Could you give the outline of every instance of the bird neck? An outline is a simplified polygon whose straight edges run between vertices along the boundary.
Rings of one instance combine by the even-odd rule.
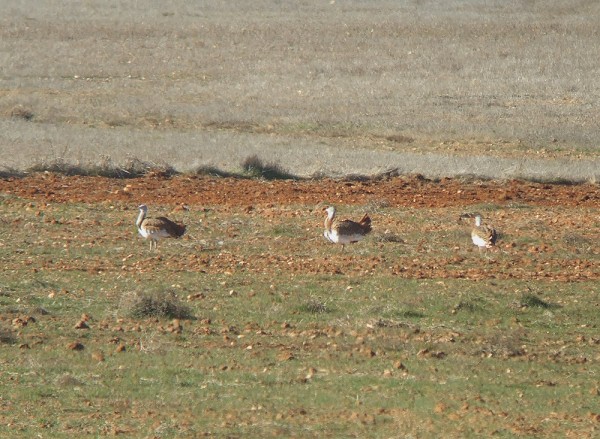
[[[144,210],[140,209],[140,212],[137,218],[136,223],[137,228],[140,229],[141,227],[141,225],[145,217],[146,213]]]
[[[477,216],[475,219],[475,225],[478,227],[480,227],[482,223],[482,221],[481,217]]]
[[[335,212],[328,212],[328,214],[325,220],[325,229],[329,231],[331,231],[332,226],[334,217],[335,216]]]

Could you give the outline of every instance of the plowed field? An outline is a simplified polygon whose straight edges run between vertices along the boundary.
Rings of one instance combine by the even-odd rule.
[[[54,174],[35,174],[26,178],[0,181],[0,191],[28,198],[58,203],[77,202],[91,203],[104,202],[136,203],[143,201],[154,204],[173,205],[183,203],[192,206],[220,205],[225,206],[283,206],[304,204],[310,209],[319,203],[362,204],[384,199],[390,206],[410,208],[431,208],[467,206],[479,203],[496,203],[502,205],[513,203],[527,203],[535,206],[581,208],[597,207],[600,200],[600,188],[595,184],[577,185],[561,185],[539,184],[520,181],[463,183],[459,180],[447,179],[431,181],[417,177],[401,177],[375,181],[302,180],[298,181],[284,180],[266,181],[247,179],[195,177],[183,176],[168,178],[155,174],[139,179],[123,180],[98,177],[70,177]]]

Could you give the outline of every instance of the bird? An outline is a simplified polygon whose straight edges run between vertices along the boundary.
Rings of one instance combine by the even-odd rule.
[[[493,227],[482,224],[482,218],[480,214],[476,214],[475,217],[475,226],[471,232],[471,237],[474,245],[478,247],[479,251],[484,248],[487,250],[495,245],[497,238],[497,232]]]
[[[136,225],[138,229],[139,234],[146,239],[150,239],[150,251],[157,248],[158,240],[162,238],[179,238],[185,233],[186,227],[185,225],[178,224],[165,217],[150,218],[146,218],[148,208],[144,203],[138,207],[140,211],[136,221]]]
[[[357,222],[347,219],[340,221],[335,221],[336,209],[332,206],[323,209],[327,212],[327,216],[325,220],[325,226],[324,237],[332,242],[341,244],[343,249],[345,244],[355,243],[363,239],[371,230],[371,218],[365,213],[361,220]]]

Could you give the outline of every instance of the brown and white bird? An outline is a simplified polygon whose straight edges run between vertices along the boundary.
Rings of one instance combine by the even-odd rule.
[[[335,220],[336,211],[335,207],[331,206],[324,209],[327,213],[327,216],[325,220],[325,227],[324,236],[330,241],[334,243],[338,243],[342,245],[358,242],[364,238],[371,230],[371,219],[366,213],[359,222],[356,222],[348,219],[340,221]]]
[[[480,252],[483,248],[487,249],[492,247],[495,245],[497,238],[497,234],[494,228],[486,225],[482,225],[482,217],[478,213],[475,217],[475,227],[471,230],[471,235],[474,246],[475,244],[479,249]]]
[[[146,239],[150,239],[150,250],[157,248],[158,240],[162,238],[180,238],[185,232],[187,226],[178,224],[165,217],[150,218],[146,218],[148,209],[146,205],[143,204],[139,206],[140,213],[137,218],[136,223],[139,234]]]

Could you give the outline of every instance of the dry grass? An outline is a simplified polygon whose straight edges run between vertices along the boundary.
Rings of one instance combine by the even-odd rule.
[[[113,178],[136,178],[151,172],[156,172],[166,176],[176,175],[176,171],[169,165],[159,165],[144,162],[138,159],[130,159],[122,165],[115,164],[109,157],[105,156],[101,163],[96,164],[92,163],[71,163],[68,159],[60,158],[49,161],[43,161],[35,164],[26,170],[25,173],[46,172],[56,173],[66,175],[93,176],[101,176]]]
[[[292,175],[371,175],[393,168],[434,177],[470,174],[486,178],[510,177],[598,181],[598,151],[596,74],[598,6],[589,1],[572,8],[553,0],[537,11],[528,4],[509,5],[497,0],[483,9],[480,4],[455,1],[426,5],[379,0],[366,5],[361,2],[314,3],[293,7],[268,0],[259,1],[251,9],[238,4],[233,8],[211,2],[202,12],[187,2],[170,3],[166,11],[136,6],[114,8],[102,0],[93,9],[86,5],[60,10],[48,2],[37,3],[35,9],[19,4],[12,9],[11,25],[0,28],[0,52],[12,54],[5,64],[0,102],[0,164],[21,171],[38,162],[100,163],[104,154],[122,165],[130,154],[152,163],[168,163],[182,173],[205,166],[233,173],[246,157],[258,154],[265,163],[276,163]],[[197,26],[198,13],[206,18],[201,31]],[[29,20],[37,21],[33,31]]]
[[[465,165],[461,164],[456,169],[449,165],[444,156],[430,156],[425,158],[416,155],[410,160],[406,160],[402,168],[396,168],[383,171],[376,169],[372,174],[335,173],[338,180],[352,182],[363,182],[385,180],[402,175],[417,176],[425,180],[439,181],[442,176],[455,175],[459,182],[472,182],[486,180],[519,180],[545,184],[575,185],[580,184],[597,184],[598,178],[595,173],[597,168],[594,162],[577,163],[555,162],[541,163],[529,162],[529,169],[516,173],[499,171],[494,166],[484,166],[476,172],[465,172]],[[135,178],[151,173],[167,177],[181,173],[173,165],[165,163],[146,162],[134,157],[128,157],[123,163],[118,163],[108,156],[103,155],[98,163],[75,161],[60,157],[35,162],[24,170],[4,165],[0,171],[0,178],[17,178],[38,172],[48,172],[66,175],[93,176],[101,176],[113,178]],[[333,178],[331,173],[319,171],[308,175],[300,168],[297,174],[286,170],[277,162],[265,162],[259,155],[255,154],[244,158],[238,167],[227,166],[222,169],[212,165],[201,165],[192,169],[187,173],[220,177],[251,178],[270,180],[297,180],[308,178],[315,180]],[[368,154],[364,157],[359,155],[355,158],[357,162],[369,161]],[[413,172],[416,169],[425,171],[425,175]],[[478,162],[478,158],[469,158],[474,165]]]

